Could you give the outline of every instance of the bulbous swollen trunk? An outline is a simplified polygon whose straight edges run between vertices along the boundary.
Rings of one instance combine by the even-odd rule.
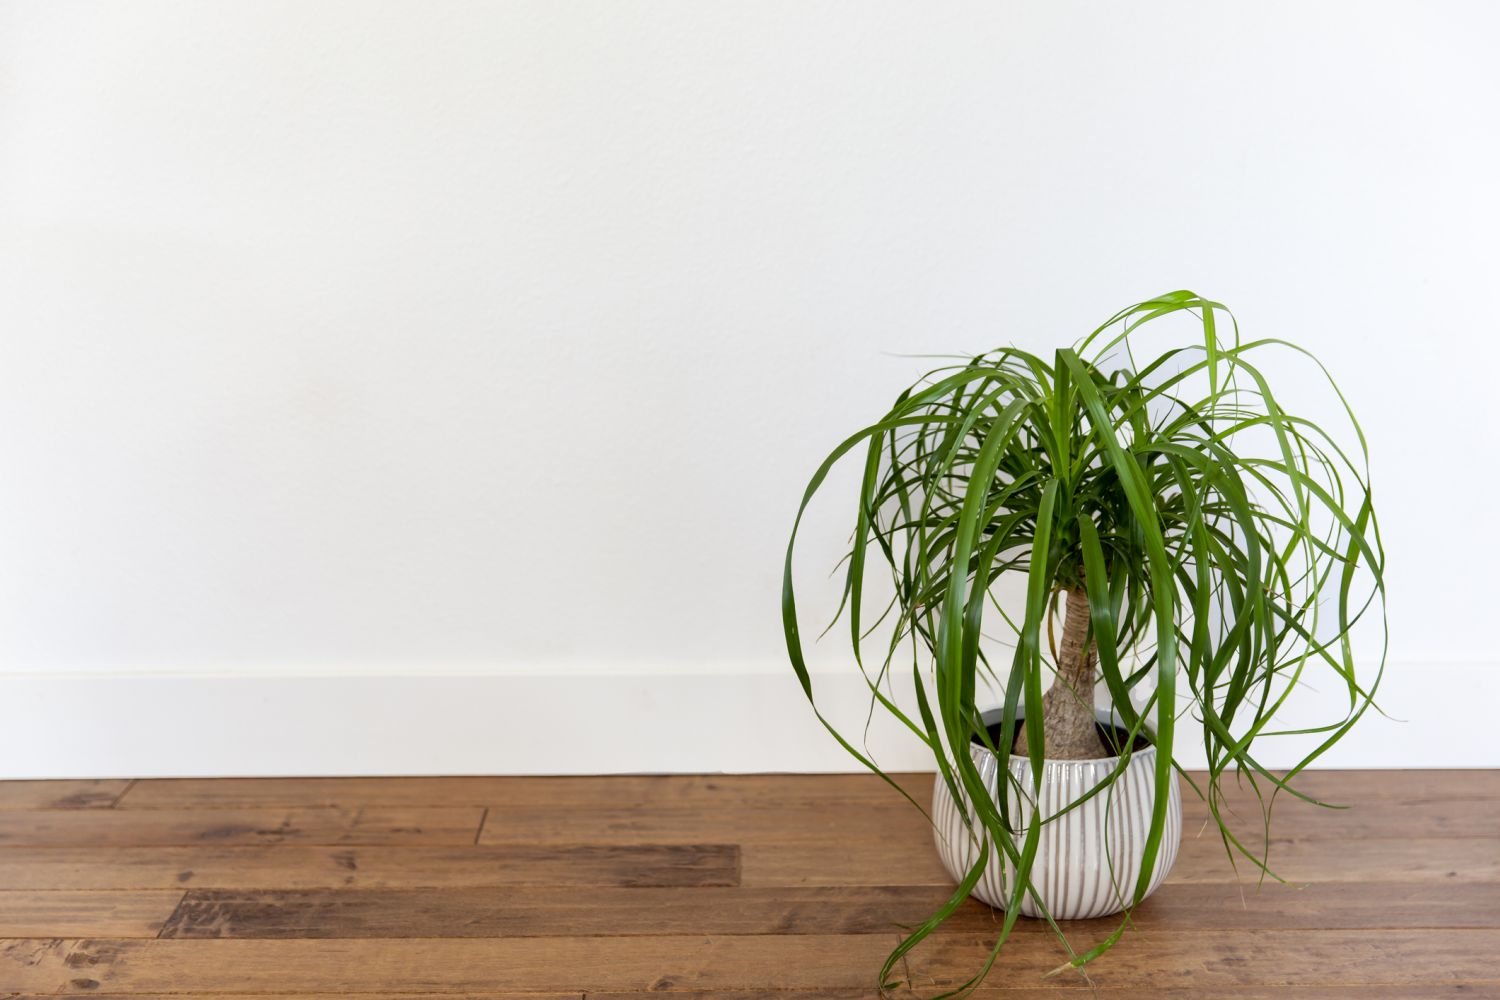
[[[1064,625],[1055,678],[1043,698],[1044,757],[1049,760],[1086,760],[1112,756],[1099,738],[1094,711],[1094,691],[1097,680],[1097,655],[1093,644],[1087,641],[1090,612],[1085,592],[1079,587],[1066,592]],[[1018,731],[1014,752],[1022,754],[1027,753],[1024,721]]]

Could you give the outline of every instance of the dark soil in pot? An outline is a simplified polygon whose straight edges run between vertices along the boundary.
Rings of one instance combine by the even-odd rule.
[[[1096,729],[1104,746],[1112,751],[1123,750],[1129,734],[1124,728],[1096,723]],[[995,722],[986,727],[991,746],[996,745],[1001,735],[1001,723]],[[1152,742],[1143,734],[1139,734],[1134,741],[1132,752],[1140,752],[1152,746]],[[973,741],[976,745],[985,745],[976,737]],[[987,717],[991,713],[985,713]]]

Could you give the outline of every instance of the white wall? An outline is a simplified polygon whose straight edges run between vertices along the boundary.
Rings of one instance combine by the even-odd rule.
[[[1327,4],[413,3],[36,3],[0,4],[0,664],[5,774],[788,768],[842,767],[784,668],[777,612],[780,551],[805,477],[841,434],[872,415],[924,365],[886,352],[969,352],[1008,342],[1048,350],[1141,296],[1186,286],[1229,302],[1249,333],[1299,340],[1330,362],[1366,423],[1389,556],[1392,638],[1389,713],[1329,758],[1330,764],[1500,764],[1486,720],[1500,662],[1492,637],[1496,544],[1495,296],[1500,178],[1500,10],[1488,3]],[[807,550],[810,571],[838,554],[841,510],[829,510]],[[563,743],[577,720],[613,748],[606,761]],[[856,709],[848,680],[828,680],[829,696]],[[893,764],[919,760],[876,734]],[[1459,700],[1434,697],[1437,682],[1460,685]]]

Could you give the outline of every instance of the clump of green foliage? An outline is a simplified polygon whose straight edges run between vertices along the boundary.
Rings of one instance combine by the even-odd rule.
[[[1340,739],[1368,708],[1384,667],[1384,557],[1372,504],[1364,433],[1330,376],[1327,381],[1347,422],[1342,441],[1284,408],[1259,365],[1278,348],[1318,362],[1299,347],[1276,339],[1244,341],[1225,306],[1182,290],[1124,309],[1076,345],[1047,358],[1005,347],[932,372],[900,394],[888,412],[841,443],[815,473],[803,496],[785,559],[782,610],[788,657],[816,712],[791,573],[798,525],[835,463],[850,453],[864,458],[839,610],[873,699],[925,743],[956,801],[973,804],[968,823],[984,849],[947,904],[902,941],[879,974],[884,988],[901,957],[955,911],[977,882],[995,844],[1017,876],[995,946],[983,968],[951,996],[981,983],[1005,945],[1025,893],[1037,898],[1030,874],[1042,826],[1015,824],[1005,796],[986,793],[970,749],[976,742],[993,751],[1005,776],[1013,753],[1027,756],[1036,791],[1049,738],[1041,721],[1044,685],[1054,668],[1043,633],[1061,595],[1087,597],[1089,640],[1110,705],[1129,733],[1113,776],[1091,794],[1105,794],[1127,765],[1135,738],[1146,733],[1156,744],[1155,804],[1134,903],[1143,898],[1162,839],[1170,783],[1183,771],[1174,753],[1183,736],[1201,741],[1209,776],[1192,787],[1206,802],[1228,852],[1268,873],[1269,819],[1276,794],[1294,794],[1295,776]],[[1343,712],[1313,729],[1317,744],[1292,769],[1275,772],[1256,758],[1260,742],[1278,733],[1273,720],[1297,686],[1318,675],[1348,692]],[[1174,314],[1190,315],[1202,337],[1138,363],[1132,345],[1144,325]],[[1221,785],[1231,779],[1251,785],[1262,808],[1259,845],[1232,832]],[[1368,684],[1356,676],[1352,636],[1367,615],[1381,649]],[[986,733],[979,700],[987,689],[1004,708],[998,740]],[[912,672],[915,706],[898,705],[890,678],[904,668]],[[1117,931],[1067,963],[1079,967],[1114,945],[1128,924],[1128,909]],[[818,713],[840,744],[874,772],[885,772]],[[1025,594],[1006,603],[1000,583],[1015,574]],[[985,627],[1006,630],[1009,642],[995,642]],[[865,648],[883,627],[878,657]],[[871,593],[881,595],[875,616],[866,607]],[[1029,721],[1017,747],[1018,717]]]

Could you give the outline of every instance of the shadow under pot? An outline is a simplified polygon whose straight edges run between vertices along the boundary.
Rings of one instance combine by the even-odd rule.
[[[1142,867],[1142,855],[1155,803],[1154,773],[1158,751],[1149,741],[1138,739],[1125,769],[1112,786],[1067,813],[1062,810],[1107,778],[1119,766],[1120,756],[1080,761],[1044,760],[1040,793],[1033,803],[1030,760],[1013,755],[1008,766],[1014,781],[1006,782],[1017,850],[1024,844],[1026,832],[1040,814],[1042,825],[1030,879],[1053,919],[1085,919],[1119,913],[1131,902]],[[941,777],[935,781],[932,811],[935,841],[942,863],[955,882],[960,882],[979,858],[979,835],[989,836],[976,822],[973,833]],[[1171,778],[1164,831],[1146,895],[1156,890],[1171,869],[1180,848],[1182,821],[1180,792],[1175,772]],[[1014,886],[1012,865],[991,841],[990,860],[972,895],[993,907],[1004,909]],[[970,747],[982,781],[992,798],[998,795],[999,769],[995,754],[976,741]],[[1096,713],[1108,747],[1122,745],[1127,733],[1116,726],[1107,710]],[[998,708],[981,716],[993,739],[997,738],[1002,712]],[[1020,914],[1034,918],[1042,914],[1029,892],[1021,899]]]

